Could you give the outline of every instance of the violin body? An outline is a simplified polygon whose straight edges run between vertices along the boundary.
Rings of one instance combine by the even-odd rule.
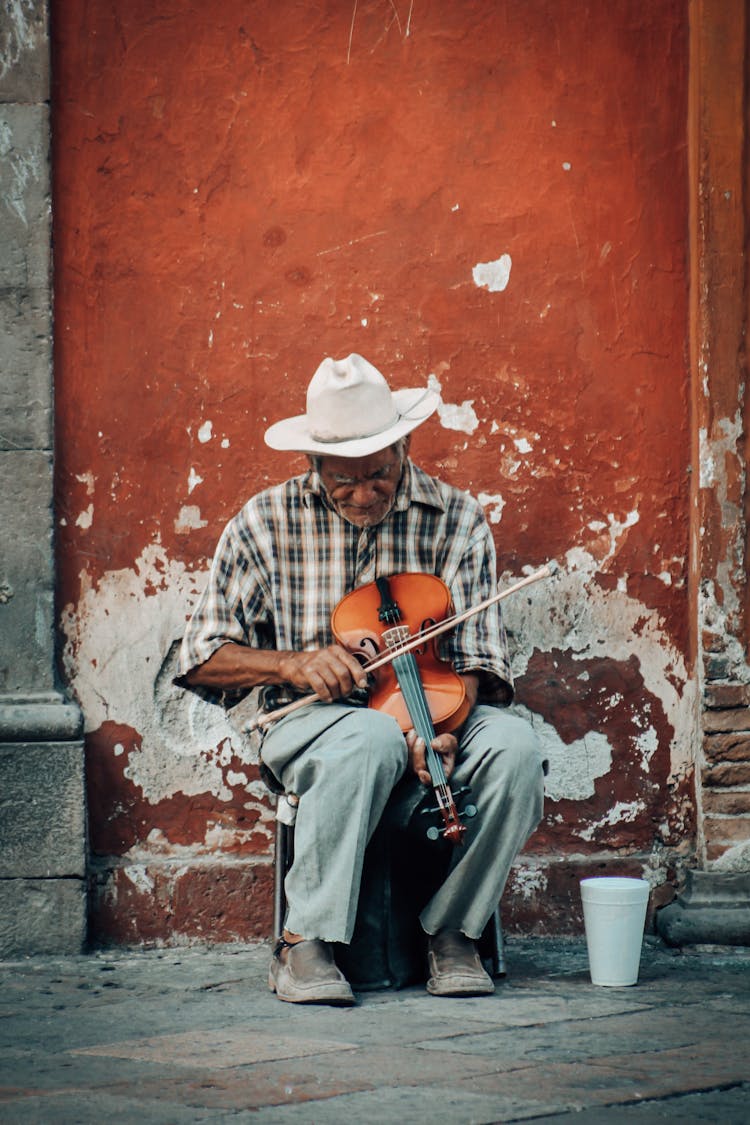
[[[361,657],[364,664],[391,647],[384,638],[389,631],[389,625],[380,620],[381,594],[375,582],[357,588],[341,600],[332,615],[332,627],[336,641],[352,653]],[[454,731],[463,723],[470,709],[463,681],[444,660],[440,659],[434,642],[428,641],[414,650],[425,699],[437,734]],[[400,607],[400,624],[406,635],[414,636],[452,613],[452,601],[449,589],[439,577],[422,573],[402,573],[388,578],[391,594]],[[393,716],[405,733],[415,725],[393,664],[389,662],[372,673],[374,684],[371,690],[369,705]]]
[[[432,745],[439,729],[450,732],[461,724],[469,708],[463,681],[446,662],[440,660],[429,642],[407,652],[399,652],[400,646],[447,614],[451,607],[450,591],[441,580],[432,575],[407,573],[375,581],[354,591],[340,602],[332,616],[332,627],[337,640],[351,652],[360,654],[365,665],[371,664],[383,648],[393,653],[392,662],[378,667],[378,676],[369,700],[370,705],[391,714],[405,732],[413,728],[424,742],[427,768],[432,782],[437,808],[423,812],[440,814],[443,828],[429,827],[427,834],[433,841],[441,836],[455,845],[462,844],[466,830],[460,816],[474,816],[476,807],[468,806],[459,814],[439,756]]]

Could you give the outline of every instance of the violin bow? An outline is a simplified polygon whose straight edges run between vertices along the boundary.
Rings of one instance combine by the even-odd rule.
[[[542,579],[550,577],[560,570],[556,560],[550,560],[547,564],[511,585],[463,611],[445,619],[414,635],[406,642],[382,654],[363,665],[365,671],[371,672],[391,662],[400,655],[411,651],[463,622],[522,589]],[[318,693],[312,693],[295,700],[271,712],[258,715],[248,723],[245,729],[249,732],[264,728],[274,722],[320,699]]]

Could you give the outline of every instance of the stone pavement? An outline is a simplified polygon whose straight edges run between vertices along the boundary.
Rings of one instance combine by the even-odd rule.
[[[584,942],[555,939],[518,939],[507,942],[508,977],[492,997],[440,1000],[415,987],[400,991],[360,994],[355,1009],[284,1005],[267,991],[267,945],[174,950],[98,952],[76,958],[46,958],[0,963],[0,1123],[169,1123],[219,1122],[298,1123],[488,1123],[532,1120],[618,1123],[672,1120],[744,1125],[750,1118],[750,950],[673,951],[646,937],[639,986],[619,989],[596,987],[589,982]]]

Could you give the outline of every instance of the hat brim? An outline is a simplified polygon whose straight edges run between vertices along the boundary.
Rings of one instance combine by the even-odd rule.
[[[399,416],[397,421],[386,429],[370,435],[339,441],[318,441],[311,435],[307,415],[301,415],[279,421],[267,429],[264,436],[265,443],[272,449],[312,454],[345,457],[362,457],[381,451],[408,434],[428,419],[437,409],[440,397],[436,391],[418,388],[393,391],[392,397]]]

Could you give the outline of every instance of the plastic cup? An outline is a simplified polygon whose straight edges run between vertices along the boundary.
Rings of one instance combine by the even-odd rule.
[[[611,987],[635,986],[638,978],[644,928],[650,888],[646,880],[624,877],[596,877],[581,880],[581,892],[590,974],[592,984]]]

